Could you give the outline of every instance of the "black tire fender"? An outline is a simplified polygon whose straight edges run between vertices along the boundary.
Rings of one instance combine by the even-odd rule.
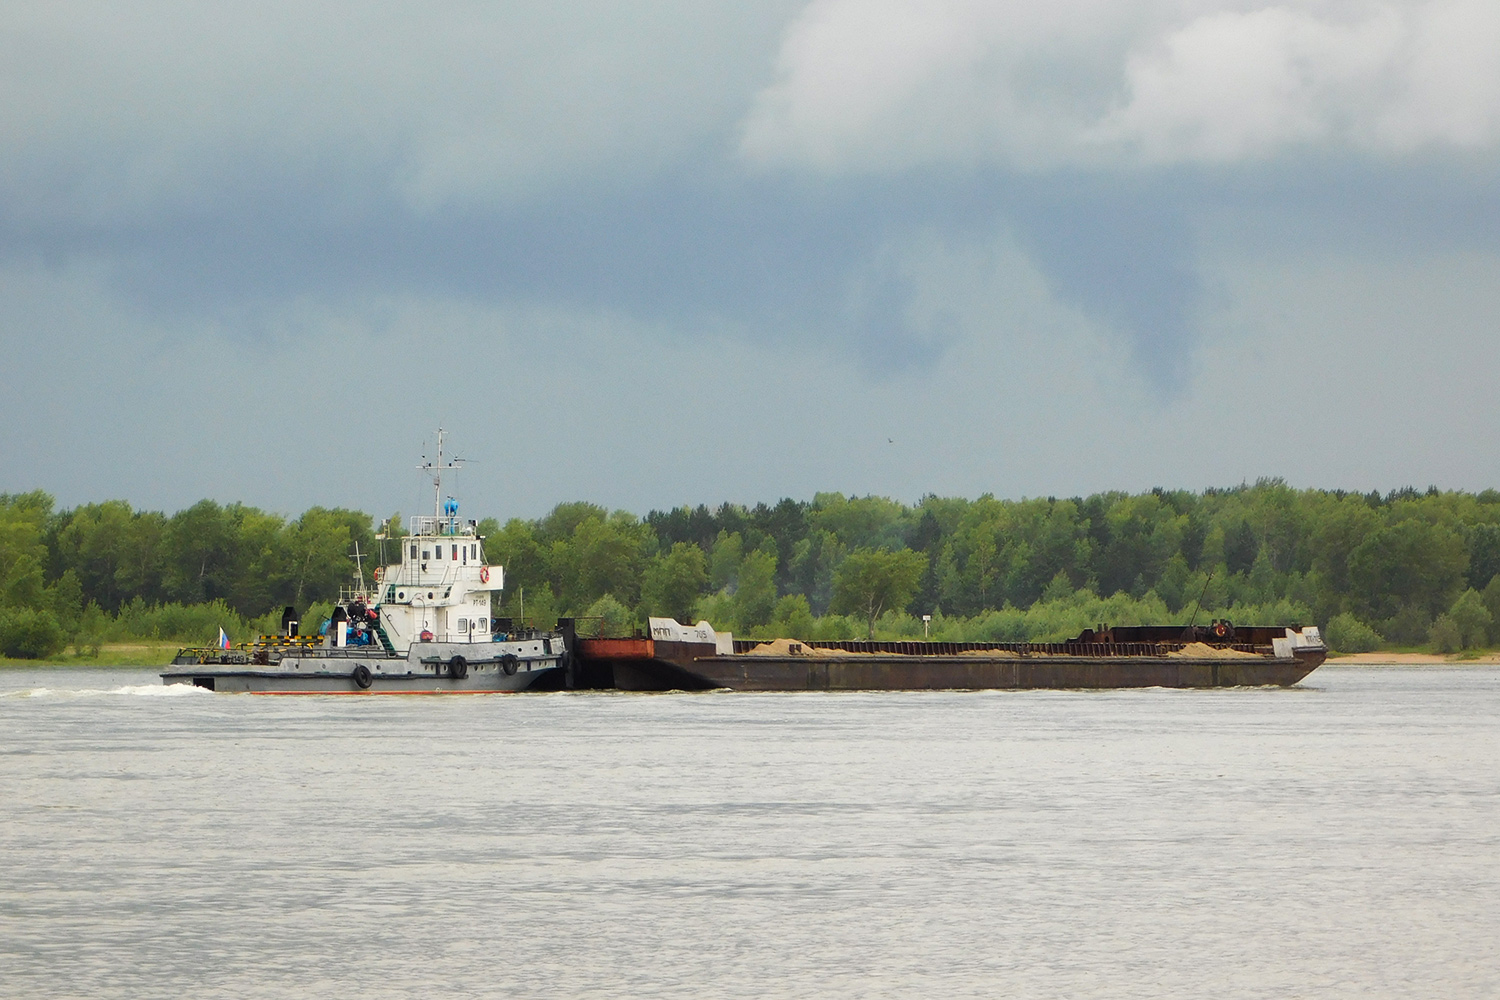
[[[454,679],[461,679],[467,677],[468,671],[468,666],[466,658],[461,655],[455,655],[448,662],[450,677]]]
[[[514,653],[506,653],[500,659],[500,664],[503,671],[507,676],[512,676],[517,672],[519,659]]]
[[[362,689],[367,689],[371,687],[372,683],[372,674],[368,667],[362,664],[357,664],[353,669],[350,676],[356,686]]]

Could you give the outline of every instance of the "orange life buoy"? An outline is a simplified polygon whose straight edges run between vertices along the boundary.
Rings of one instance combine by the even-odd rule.
[[[480,569],[479,575],[481,582],[487,583],[490,577],[490,573],[487,566],[482,566]]]
[[[1227,626],[1221,621],[1215,623],[1213,627],[1213,633],[1218,637],[1224,637],[1227,633]]]
[[[374,571],[374,580],[378,583],[383,579],[383,567],[376,567]]]

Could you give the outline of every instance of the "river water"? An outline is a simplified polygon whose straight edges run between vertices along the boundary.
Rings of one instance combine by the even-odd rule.
[[[258,698],[163,687],[152,673],[115,670],[0,671],[0,996],[21,997],[1214,997],[1492,997],[1500,995],[1500,672],[1492,668],[1323,668],[1290,690],[812,694],[563,694],[434,698]]]

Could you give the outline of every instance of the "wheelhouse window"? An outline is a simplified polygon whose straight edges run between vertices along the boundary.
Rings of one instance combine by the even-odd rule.
[[[418,557],[418,546],[414,544],[410,546],[410,558],[415,561]]]

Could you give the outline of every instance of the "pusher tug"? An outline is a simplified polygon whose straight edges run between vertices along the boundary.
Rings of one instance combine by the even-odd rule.
[[[443,463],[443,430],[438,431],[437,460],[418,466],[433,477],[435,514],[411,516],[408,535],[399,539],[400,561],[376,570],[373,587],[366,588],[361,568],[356,570],[356,586],[344,589],[324,635],[300,636],[294,608],[285,609],[281,632],[230,648],[181,649],[163,678],[166,684],[189,684],[215,691],[273,694],[398,694],[511,692],[561,687],[569,652],[562,632],[510,631],[508,622],[495,622],[491,615],[491,593],[503,588],[503,568],[486,564],[476,521],[459,521],[457,500],[442,494],[442,473],[461,467],[461,458]]]

